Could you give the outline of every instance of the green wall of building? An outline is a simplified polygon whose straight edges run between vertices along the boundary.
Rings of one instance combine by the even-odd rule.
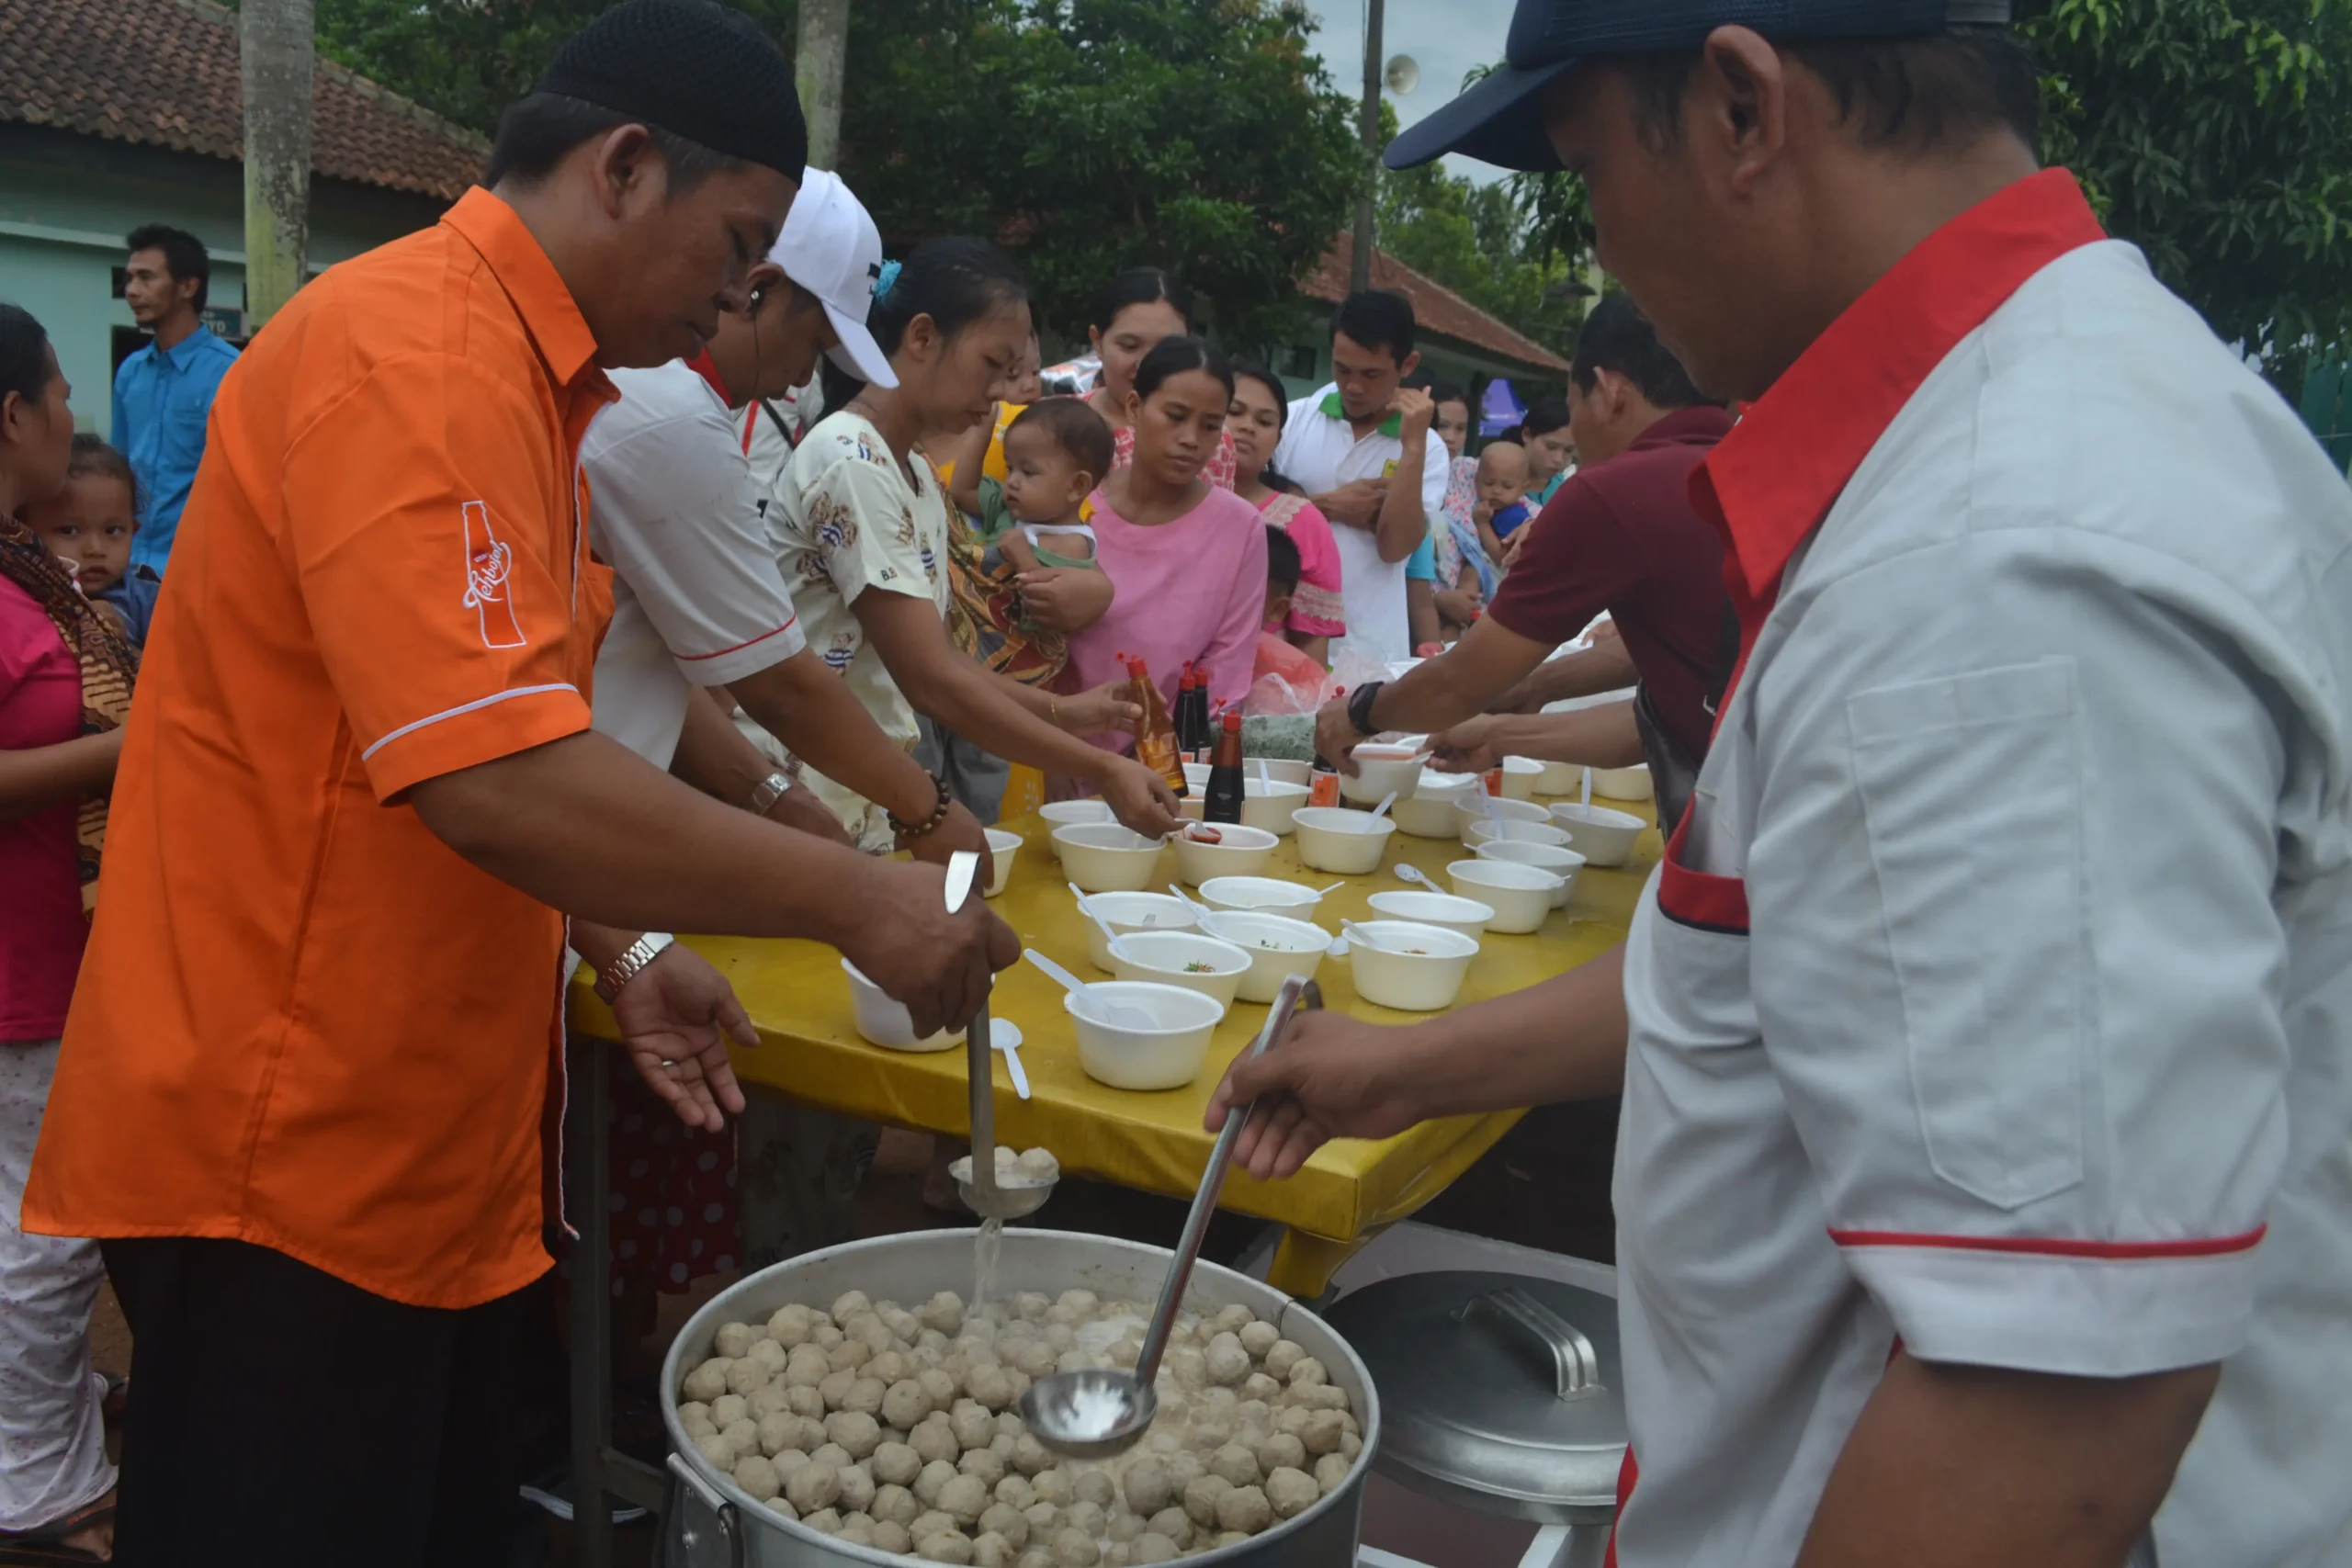
[[[7,123],[0,126],[0,298],[28,310],[49,332],[69,380],[77,426],[108,435],[115,329],[134,326],[128,306],[113,294],[113,271],[128,259],[122,238],[140,223],[160,222],[185,229],[204,241],[213,259],[209,304],[215,310],[243,308],[243,179],[236,164]],[[443,207],[437,200],[329,180],[313,186],[309,261],[313,273],[434,221]]]

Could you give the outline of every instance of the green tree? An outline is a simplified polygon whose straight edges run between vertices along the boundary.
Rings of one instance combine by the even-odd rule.
[[[2244,344],[2276,380],[2291,385],[2314,347],[2352,342],[2352,0],[2028,0],[2020,22],[2045,65],[2045,156],[2081,175],[2112,232],[2143,247],[2159,275],[2201,312],[2222,337]]]
[[[930,235],[968,231],[996,238],[1023,261],[1047,332],[1067,341],[1082,334],[1091,294],[1120,267],[1147,262],[1170,267],[1197,288],[1219,333],[1238,344],[1277,340],[1298,310],[1297,286],[1344,225],[1366,161],[1351,130],[1350,109],[1308,47],[1314,22],[1297,0],[858,0],[852,13],[841,166],[898,252]],[[322,48],[353,68],[486,135],[504,106],[525,94],[559,41],[610,0],[318,0]],[[781,40],[796,36],[792,0],[736,0]]]
[[[1479,183],[1446,173],[1441,163],[1408,170],[1381,172],[1378,213],[1379,244],[1388,254],[1445,287],[1534,341],[1565,354],[1581,316],[1581,305],[1571,290],[1571,257],[1553,245],[1529,199],[1531,186],[1511,180]],[[1394,134],[1394,108],[1382,105],[1387,130]]]

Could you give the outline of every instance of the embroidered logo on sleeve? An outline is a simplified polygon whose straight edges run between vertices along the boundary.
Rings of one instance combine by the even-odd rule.
[[[484,502],[477,500],[463,502],[466,557],[466,584],[463,604],[477,611],[481,639],[486,649],[498,649],[526,647],[527,640],[519,626],[511,597],[513,549],[494,536]]]

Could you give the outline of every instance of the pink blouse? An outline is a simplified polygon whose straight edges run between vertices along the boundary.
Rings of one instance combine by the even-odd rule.
[[[1258,508],[1265,525],[1283,530],[1298,548],[1301,558],[1301,582],[1294,596],[1286,629],[1308,637],[1341,637],[1346,634],[1340,560],[1329,520],[1310,502],[1299,494],[1275,493]]]
[[[1267,589],[1265,535],[1255,508],[1231,491],[1214,487],[1191,513],[1159,526],[1136,526],[1116,513],[1100,489],[1091,498],[1099,563],[1115,586],[1114,603],[1100,622],[1069,637],[1070,660],[1081,690],[1126,677],[1120,654],[1140,655],[1170,705],[1183,665],[1188,660],[1208,673],[1211,702],[1239,711],[1252,680]],[[1099,736],[1096,744],[1122,750],[1131,737]]]

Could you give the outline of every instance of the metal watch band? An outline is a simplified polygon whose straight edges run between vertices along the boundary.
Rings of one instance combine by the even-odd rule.
[[[648,932],[643,934],[609,965],[601,971],[594,987],[599,998],[609,1006],[618,993],[675,941],[673,934],[663,932]]]
[[[756,816],[765,817],[776,803],[793,787],[791,778],[782,771],[772,773],[753,789],[746,808]]]

